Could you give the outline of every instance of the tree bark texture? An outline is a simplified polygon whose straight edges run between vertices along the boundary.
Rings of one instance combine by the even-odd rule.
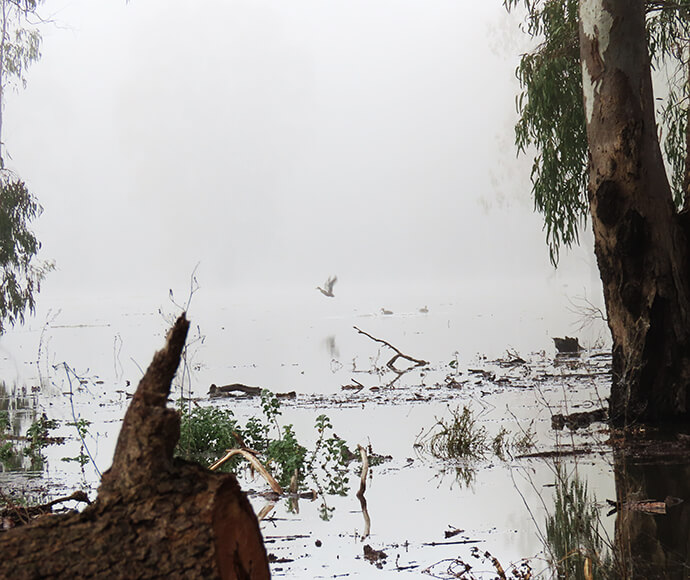
[[[653,423],[670,420],[687,421],[690,417],[689,387],[690,383],[690,287],[688,239],[683,215],[676,211],[666,175],[657,135],[648,51],[646,42],[643,0],[580,0],[580,41],[585,109],[589,147],[589,197],[595,241],[595,250],[602,281],[613,345],[613,379],[610,401],[610,417],[615,425],[625,425],[638,421]]]
[[[80,514],[42,517],[31,524],[0,535],[0,577],[23,579],[52,578],[110,578],[133,579],[178,578],[266,579],[270,577],[267,558],[257,519],[250,504],[233,475],[214,473],[198,465],[173,458],[173,451],[179,437],[179,414],[165,407],[171,383],[178,366],[189,324],[183,314],[170,331],[165,347],[157,353],[141,381],[125,416],[111,468],[103,474],[97,500]]]

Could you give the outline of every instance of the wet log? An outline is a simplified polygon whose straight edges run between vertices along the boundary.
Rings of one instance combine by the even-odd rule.
[[[552,429],[557,430],[562,430],[565,426],[574,431],[578,429],[588,427],[595,422],[600,422],[605,423],[608,419],[608,410],[605,408],[601,408],[590,411],[576,412],[568,415],[560,414],[556,414],[551,417]]]
[[[247,396],[260,396],[265,389],[257,387],[245,385],[240,383],[227,384],[229,385],[218,386],[211,383],[208,393],[211,398],[232,396],[234,393],[238,392]],[[291,392],[279,393],[274,393],[277,398],[292,399],[296,398],[296,391],[289,391]]]
[[[173,458],[173,451],[179,437],[180,423],[178,412],[165,406],[179,362],[189,324],[183,313],[170,331],[165,347],[155,355],[134,396],[125,416],[111,468],[103,475],[97,499],[81,513],[40,517],[32,523],[0,535],[0,577],[19,579],[55,578],[120,578],[124,579],[179,578],[262,579],[270,577],[267,557],[257,519],[250,504],[233,475],[214,473],[196,464]]]

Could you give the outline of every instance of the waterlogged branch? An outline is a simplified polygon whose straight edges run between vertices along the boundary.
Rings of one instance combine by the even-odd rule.
[[[368,457],[365,448],[358,444],[357,448],[360,454],[362,462],[362,471],[359,490],[356,495],[360,503],[364,520],[364,528],[362,536],[362,540],[366,539],[370,534],[371,522],[368,511],[366,499],[364,495],[366,490],[366,480],[368,475],[369,467]]]
[[[401,371],[394,366],[395,363],[400,357],[410,362],[414,363],[414,367],[426,366],[430,363],[424,360],[415,358],[402,352],[397,348],[388,342],[379,338],[377,338],[355,326],[353,328],[359,333],[364,335],[374,341],[385,345],[396,353],[385,365],[394,372],[400,373],[406,371]]]
[[[214,471],[227,461],[236,455],[240,455],[248,461],[266,480],[274,492],[280,495],[284,493],[282,488],[276,480],[257,458],[254,454],[247,450],[235,448],[228,451],[225,456],[213,464],[209,469]]]
[[[360,454],[362,462],[362,469],[360,485],[359,491],[357,493],[357,497],[359,498],[363,497],[366,490],[366,481],[368,474],[369,466],[368,457],[365,448],[358,444],[357,448]]]

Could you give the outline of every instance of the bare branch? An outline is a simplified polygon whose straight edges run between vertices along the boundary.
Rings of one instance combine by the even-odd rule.
[[[397,348],[386,341],[375,337],[368,333],[360,329],[356,326],[352,326],[357,332],[366,336],[374,341],[382,344],[393,350],[396,354],[386,363],[387,367],[395,372],[402,372],[393,365],[400,357],[413,363],[415,367],[424,366],[428,365],[430,363],[424,360],[415,358],[403,353]]]

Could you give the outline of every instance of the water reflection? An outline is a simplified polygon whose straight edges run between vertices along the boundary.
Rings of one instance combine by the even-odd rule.
[[[36,396],[27,394],[26,387],[8,386],[4,381],[0,381],[0,467],[1,471],[39,470],[43,468],[43,457],[38,447],[31,439],[31,431],[36,415]]]
[[[588,489],[587,483],[579,478],[576,471],[569,475],[562,464],[557,463],[555,469],[555,486],[554,509],[547,515],[545,532],[551,568],[557,573],[558,578],[566,578],[576,580],[590,580],[612,577],[613,561],[609,539],[605,535],[599,516],[599,509],[595,499]]]
[[[330,335],[325,338],[323,342],[331,358],[335,360],[339,360],[340,356],[340,352],[336,343],[336,339],[335,335]]]
[[[632,457],[629,452],[618,451],[614,453],[614,468],[618,506],[615,533],[626,578],[654,578],[687,579],[690,575],[690,565],[688,558],[690,538],[690,468],[685,453],[678,453],[677,446],[671,442],[672,452],[653,458],[641,456]],[[643,500],[656,500],[657,505],[648,505]]]
[[[616,501],[607,499],[609,506],[603,506],[591,492],[585,479],[579,477],[577,466],[569,473],[562,463],[556,463],[553,506],[547,513],[544,536],[551,570],[560,578],[583,580],[603,578],[650,579],[686,579],[690,577],[690,563],[688,559],[690,540],[690,468],[683,441],[684,435],[670,437],[676,441],[628,442],[613,454],[616,491]],[[608,536],[602,516],[605,507],[613,507],[606,516],[616,517],[614,538]]]

